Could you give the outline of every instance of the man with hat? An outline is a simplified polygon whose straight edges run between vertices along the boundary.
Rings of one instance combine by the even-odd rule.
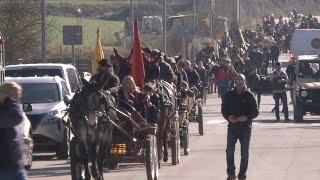
[[[228,176],[227,180],[232,180],[236,179],[235,170],[234,158],[235,146],[238,139],[239,139],[241,146],[241,157],[240,170],[238,174],[238,180],[246,180],[246,173],[248,166],[249,152],[249,148],[251,136],[252,120],[257,117],[259,113],[257,103],[255,98],[253,94],[247,89],[245,76],[242,74],[237,74],[234,81],[235,83],[235,88],[227,93],[225,95],[222,99],[222,103],[221,110],[223,117],[228,121],[227,142],[226,156],[227,158],[227,172]]]
[[[113,67],[112,63],[106,59],[103,59],[99,61],[98,73],[92,76],[90,80],[91,83],[99,84],[100,83],[104,83],[103,88],[104,90],[108,90],[111,92],[116,92],[120,83],[118,76],[114,74]]]

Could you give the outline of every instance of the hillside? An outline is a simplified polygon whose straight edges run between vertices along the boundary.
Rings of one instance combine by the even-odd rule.
[[[47,13],[49,18],[53,18],[54,22],[51,33],[49,33],[50,41],[50,46],[60,46],[62,42],[62,25],[78,24],[77,23],[83,24],[84,30],[84,49],[90,49],[94,47],[96,30],[99,26],[102,31],[102,42],[105,47],[110,46],[118,46],[124,44],[121,44],[124,37],[124,21],[131,16],[130,0],[47,0]],[[301,12],[305,14],[311,12],[314,14],[319,13],[320,0],[263,0],[251,0],[252,4],[252,24],[260,23],[261,17],[265,14],[269,14],[273,13],[276,17],[282,14],[287,15],[293,8],[297,8]],[[140,18],[144,16],[154,15],[163,16],[163,0],[133,0],[134,4],[134,14],[136,18]],[[171,1],[167,0],[167,12],[168,16],[180,14],[188,14],[192,13],[193,7],[193,0],[177,0]],[[232,13],[230,11],[230,5],[227,3],[232,1],[220,0],[215,0],[214,14],[217,16],[227,16]],[[240,0],[241,4],[241,25],[244,27],[249,25],[249,4],[250,0]],[[210,9],[210,0],[196,0],[196,13],[200,16],[207,16]],[[81,9],[81,14],[78,14],[77,8]],[[87,52],[84,56],[90,56]]]

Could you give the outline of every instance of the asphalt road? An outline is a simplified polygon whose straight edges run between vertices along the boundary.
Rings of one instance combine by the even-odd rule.
[[[270,112],[273,107],[273,99],[269,96],[264,96],[262,100],[262,104],[259,117],[254,121],[253,128],[248,175],[248,179],[261,180],[320,180],[320,158],[319,154],[320,150],[320,118],[315,116],[306,116],[304,123],[284,122],[282,117],[281,121],[277,123],[274,119],[274,114]],[[191,132],[191,151],[189,156],[182,156],[182,160],[181,164],[174,166],[165,163],[160,170],[160,178],[164,180],[220,180],[226,178],[225,168],[226,170],[225,154],[227,125],[220,112],[220,99],[214,94],[209,97],[207,104],[204,109],[205,123],[205,135],[200,137],[197,133],[197,128],[196,124],[192,124]],[[35,158],[32,169],[29,173],[30,179],[49,180],[64,180],[71,179],[68,160],[63,161],[55,159],[54,154],[38,154]],[[119,169],[111,171],[105,170],[105,179],[112,180],[142,180],[146,179],[145,169],[143,165],[137,164],[123,164]],[[239,165],[240,156],[239,147],[237,145],[236,158],[236,164]],[[290,104],[290,114],[292,118],[292,107]]]
[[[274,113],[270,112],[273,107],[274,102],[271,96],[263,96],[260,114],[254,121],[253,126],[248,174],[248,180],[320,180],[320,158],[319,154],[320,150],[320,116],[306,116],[304,123],[284,122],[284,118],[282,115],[279,123],[275,121]],[[227,124],[221,115],[220,110],[220,100],[215,93],[209,96],[208,102],[204,108],[205,135],[200,137],[197,133],[197,124],[191,124],[191,142],[190,140],[191,151],[189,156],[182,156],[182,161],[178,166],[173,166],[168,163],[163,165],[160,171],[160,180],[221,180],[226,179],[226,166],[225,155]],[[68,160],[61,161],[56,159],[53,154],[36,154],[34,162],[28,178],[38,180],[67,180],[71,179]],[[105,169],[104,178],[110,180],[146,180],[146,175],[144,166],[140,164],[122,164],[119,169],[110,171]],[[240,152],[238,143],[235,157],[236,161],[236,166],[239,167],[240,162]],[[292,105],[289,105],[290,117],[293,118]],[[284,54],[281,59],[286,59]]]

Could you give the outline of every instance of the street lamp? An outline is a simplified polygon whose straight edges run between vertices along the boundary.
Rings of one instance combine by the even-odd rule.
[[[82,10],[79,8],[77,8],[77,27],[81,22],[81,16]],[[78,45],[77,50],[77,68],[79,68],[79,65],[80,61],[79,63],[80,59],[80,45]]]

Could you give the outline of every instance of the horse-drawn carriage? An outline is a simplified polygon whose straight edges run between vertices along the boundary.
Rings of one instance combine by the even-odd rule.
[[[118,107],[114,98],[110,93],[103,91],[100,84],[96,85],[86,83],[75,95],[71,101],[68,112],[69,118],[67,125],[71,130],[74,136],[70,142],[70,152],[71,174],[73,180],[90,179],[92,177],[98,180],[103,179],[103,167],[107,165],[112,168],[118,163],[126,162],[133,163],[144,163],[146,167],[147,175],[148,180],[154,180],[158,179],[158,168],[159,170],[157,134],[158,130],[157,125],[150,124],[133,109],[132,113]],[[89,169],[89,162],[91,162],[91,172]]]
[[[203,124],[202,108],[202,104],[203,92],[201,93],[197,88],[193,88],[189,90],[184,87],[181,87],[183,88],[179,90],[177,97],[178,102],[179,106],[178,105],[178,110],[180,129],[180,145],[183,149],[184,153],[184,155],[188,155],[190,151],[189,142],[189,123],[191,122],[198,123],[198,132],[201,136],[204,135]],[[205,87],[202,91],[206,91]]]

